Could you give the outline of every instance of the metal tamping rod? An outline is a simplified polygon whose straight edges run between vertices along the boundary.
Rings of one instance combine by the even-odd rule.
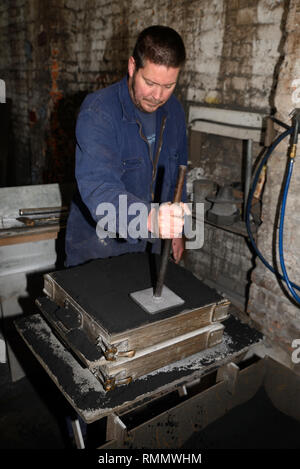
[[[57,207],[51,207],[31,208],[23,208],[19,209],[19,213],[21,216],[40,215],[47,215],[49,214],[63,212],[68,211],[68,207],[66,206],[61,206]]]
[[[164,242],[163,252],[162,252],[160,269],[158,277],[153,297],[157,298],[161,298],[162,290],[166,273],[169,256],[172,242],[172,239],[166,239]],[[173,201],[173,203],[180,203],[181,199],[183,186],[186,172],[186,166],[180,165]]]

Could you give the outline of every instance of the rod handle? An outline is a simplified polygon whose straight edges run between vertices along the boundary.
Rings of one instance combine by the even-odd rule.
[[[161,297],[162,290],[166,273],[167,267],[172,241],[171,239],[165,239],[164,246],[161,258],[162,258],[161,263],[160,269],[157,282],[154,293],[154,297],[159,298]],[[186,171],[186,166],[180,164],[179,169],[178,176],[174,194],[173,203],[179,203],[181,200],[183,187]]]

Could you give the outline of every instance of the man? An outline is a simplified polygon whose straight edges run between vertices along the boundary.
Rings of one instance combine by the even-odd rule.
[[[179,165],[187,165],[187,152],[185,118],[182,107],[173,94],[180,70],[185,61],[185,47],[179,34],[171,28],[163,26],[151,26],[140,33],[132,55],[128,62],[128,76],[119,82],[87,96],[81,107],[76,126],[76,166],[75,173],[79,192],[72,203],[67,225],[66,240],[66,266],[73,266],[94,258],[108,257],[130,252],[145,251],[149,240],[153,252],[157,252],[157,238],[172,238],[173,257],[177,263],[180,259],[184,249],[184,242],[181,236],[184,218],[184,205],[169,203],[173,199]],[[128,207],[137,207],[143,205],[147,213],[143,233],[139,236],[132,236],[127,229],[134,220],[134,216]],[[157,211],[150,203],[163,203]],[[107,215],[111,206],[114,210],[112,214]],[[106,227],[101,224],[104,219],[108,222]],[[183,201],[186,197],[186,191],[184,186]]]

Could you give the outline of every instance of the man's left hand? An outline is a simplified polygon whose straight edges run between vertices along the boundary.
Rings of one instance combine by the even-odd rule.
[[[172,247],[173,257],[175,261],[176,265],[181,260],[185,247],[185,242],[184,237],[179,237],[181,238],[173,238],[172,241]]]

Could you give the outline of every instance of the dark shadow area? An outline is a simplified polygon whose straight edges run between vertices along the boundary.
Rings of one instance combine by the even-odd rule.
[[[75,182],[75,148],[76,144],[75,131],[77,117],[81,104],[89,91],[80,91],[72,95],[67,95],[56,102],[50,117],[49,130],[46,139],[46,160],[43,178],[43,183],[66,183]]]
[[[60,99],[56,101],[49,120],[49,126],[48,135],[46,135],[46,162],[43,177],[43,183],[66,183],[75,181],[75,151],[76,141],[75,132],[76,122],[80,107],[87,94],[106,87],[121,79],[127,73],[128,47],[128,13],[125,7],[122,7],[122,13],[123,21],[116,26],[112,32],[111,38],[107,41],[107,45],[103,55],[103,59],[99,66],[99,71],[92,82],[87,84],[86,89],[73,94],[66,94]],[[68,85],[62,82],[62,90]]]
[[[0,103],[0,187],[4,187],[13,186],[15,183],[15,178],[16,172],[14,156],[14,141],[12,121],[11,111],[12,107],[12,100],[7,98],[6,103]]]
[[[45,372],[41,369],[15,383],[11,383],[8,378],[7,365],[0,364],[0,431],[1,435],[0,444],[0,449],[66,449],[75,447],[67,422],[69,416],[75,417],[73,410],[65,398]],[[195,433],[179,449],[209,450],[220,449],[299,449],[300,445],[299,440],[300,422],[284,414],[275,408],[266,393],[262,386],[255,395],[249,401],[234,408],[219,419],[201,430],[201,421],[195,428]],[[106,425],[106,417],[89,425],[85,428],[86,434],[86,449],[95,448],[105,443]],[[138,411],[132,416],[122,418],[129,430],[135,428],[146,420],[156,415],[159,410],[153,401],[143,411],[141,415]],[[178,428],[182,439],[184,439],[184,428]],[[174,394],[175,404],[178,397]],[[178,449],[169,447],[165,449]]]
[[[0,364],[0,413],[1,417],[0,422],[1,430],[0,449],[65,449],[73,447],[72,440],[70,437],[67,424],[67,418],[73,411],[64,397],[46,373],[41,372],[41,368],[37,361],[34,363],[35,358],[31,354],[31,369],[30,374],[16,382],[11,382],[9,378],[8,364]]]
[[[223,417],[212,423],[202,430],[196,433],[186,442],[182,448],[187,449],[199,448],[208,449],[300,449],[299,438],[300,422],[290,417],[285,415],[274,407],[267,395],[263,387],[261,387],[253,398],[244,404],[236,407],[229,412]]]

